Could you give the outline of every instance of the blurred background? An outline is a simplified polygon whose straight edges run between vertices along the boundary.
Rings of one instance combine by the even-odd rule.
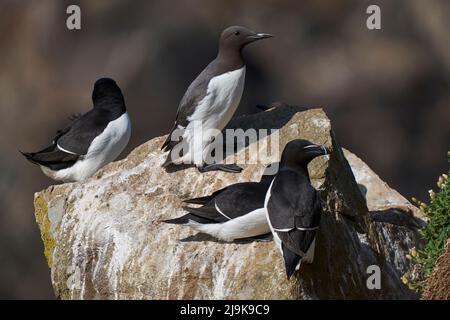
[[[323,106],[330,117],[339,142],[362,158],[388,183],[407,197],[426,198],[427,190],[434,187],[437,176],[448,169],[446,152],[450,149],[450,2],[423,0],[371,1],[353,0],[292,1],[258,0],[197,1],[193,0],[171,1],[116,0],[76,1],[49,0],[31,1],[1,0],[0,5],[0,293],[0,298],[53,298],[49,271],[44,258],[42,245],[33,212],[33,193],[54,183],[43,175],[39,169],[23,159],[17,150],[35,151],[46,145],[71,114],[87,111],[91,106],[90,96],[94,80],[104,76],[113,77],[123,90],[133,125],[132,139],[122,157],[147,140],[166,133],[171,128],[179,101],[188,85],[215,55],[220,32],[227,26],[237,24],[276,35],[273,39],[259,42],[246,48],[247,71],[246,88],[238,113],[256,112],[254,105],[279,100],[302,106]],[[69,4],[79,4],[82,12],[82,31],[69,31],[66,27],[66,9]],[[366,9],[371,3],[381,6],[382,30],[369,31],[366,27]]]

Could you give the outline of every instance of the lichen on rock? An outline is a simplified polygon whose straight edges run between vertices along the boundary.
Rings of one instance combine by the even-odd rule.
[[[167,156],[159,150],[164,137],[155,138],[138,147],[124,160],[111,163],[86,182],[53,186],[35,195],[36,219],[40,227],[56,295],[63,299],[314,299],[351,298],[361,299],[398,298],[416,298],[415,293],[407,288],[399,279],[410,267],[405,258],[410,248],[419,246],[417,227],[409,222],[417,213],[407,200],[390,188],[363,163],[349,152],[342,150],[335,140],[330,121],[321,109],[308,110],[286,106],[256,114],[237,117],[230,123],[229,128],[275,129],[279,139],[279,151],[291,140],[301,138],[328,145],[333,151],[330,160],[315,159],[309,167],[314,185],[320,189],[324,204],[324,212],[318,236],[315,261],[310,265],[303,264],[299,274],[287,281],[281,256],[272,242],[223,243],[193,232],[190,228],[165,224],[160,221],[183,215],[182,200],[209,194],[232,183],[259,180],[267,164],[278,161],[276,154],[259,163],[245,165],[242,174],[232,174],[221,172],[199,173],[194,167],[167,173],[161,166]],[[370,217],[369,210],[378,211],[394,209],[405,215],[396,225],[388,220],[380,222]],[[378,290],[367,289],[367,267],[374,264],[381,267],[382,288]],[[257,148],[261,151],[269,146],[270,135],[259,139]],[[249,146],[244,146],[237,154],[248,152]],[[377,200],[390,199],[380,207]],[[360,187],[365,183],[365,193]]]

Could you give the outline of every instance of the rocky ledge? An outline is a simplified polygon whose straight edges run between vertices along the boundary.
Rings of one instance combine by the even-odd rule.
[[[193,232],[190,228],[165,224],[159,221],[183,215],[182,200],[205,195],[233,183],[259,180],[266,164],[279,160],[276,155],[261,163],[245,165],[242,174],[215,172],[201,174],[193,167],[168,173],[160,167],[166,156],[159,149],[165,137],[155,138],[138,147],[124,160],[111,163],[86,182],[53,186],[35,194],[35,215],[40,228],[56,297],[63,299],[406,299],[414,299],[418,296],[401,282],[402,275],[414,267],[406,257],[409,249],[421,245],[418,229],[423,223],[418,210],[384,182],[360,159],[349,151],[341,149],[334,136],[330,121],[321,109],[303,109],[286,106],[234,119],[229,127],[248,129],[277,128],[281,150],[288,141],[298,138],[305,138],[317,143],[327,144],[332,150],[330,159],[315,159],[310,166],[311,178],[320,190],[325,206],[317,241],[315,259],[312,265],[303,264],[299,274],[287,281],[281,257],[273,242],[222,243]],[[367,285],[374,264],[380,268],[380,287],[369,289]],[[261,136],[256,147],[260,150],[267,148],[269,136]],[[238,155],[247,152],[251,145],[239,150]]]

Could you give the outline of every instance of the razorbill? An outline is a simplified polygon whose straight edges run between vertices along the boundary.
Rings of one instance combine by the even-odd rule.
[[[38,152],[33,153],[21,152],[29,161],[40,166],[44,174],[55,180],[66,182],[83,181],[91,176],[106,164],[112,161],[123,151],[129,140],[131,132],[131,124],[126,109],[124,98],[120,89],[114,80],[107,78],[103,78],[96,81],[92,95],[93,109],[80,116],[76,116],[70,124],[63,129],[58,131],[50,146]]]
[[[319,156],[328,154],[329,150],[324,146],[317,145],[305,140],[293,140],[287,144],[282,154],[279,170],[272,182],[266,194],[264,206],[266,210],[267,218],[275,242],[283,255],[288,280],[295,271],[299,269],[302,259],[311,264],[314,255],[315,235],[319,225],[322,208],[319,194],[311,184],[307,167],[310,161]]]
[[[271,237],[271,231],[267,222],[266,214],[264,208],[264,202],[265,196],[274,175],[263,175],[260,182],[248,182],[233,184],[215,192],[212,195],[183,201],[192,204],[200,204],[203,206],[195,208],[188,206],[183,208],[189,212],[181,217],[174,219],[163,221],[167,223],[180,224],[186,225],[199,232],[204,233],[223,241],[230,241],[241,239],[265,240]]]
[[[163,145],[161,149],[165,151],[170,151],[166,160],[162,166],[166,167],[171,164],[193,164],[202,172],[217,170],[229,172],[241,172],[241,168],[234,164],[228,165],[215,163],[206,165],[204,160],[209,149],[211,140],[228,124],[239,104],[243,92],[246,68],[242,55],[242,51],[245,46],[255,41],[271,37],[270,34],[254,32],[244,27],[232,26],[224,30],[220,38],[218,55],[198,76],[189,86],[179,105],[174,126]]]

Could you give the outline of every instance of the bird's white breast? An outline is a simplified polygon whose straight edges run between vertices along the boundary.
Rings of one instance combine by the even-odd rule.
[[[128,114],[125,113],[117,119],[109,123],[101,134],[94,138],[89,147],[86,155],[75,163],[74,165],[66,169],[51,172],[52,178],[57,180],[61,180],[66,182],[79,181],[85,180],[97,172],[101,168],[118,157],[128,143],[131,133],[131,123]],[[50,172],[44,172],[48,175]]]
[[[202,158],[204,149],[204,145],[215,134],[211,135],[211,129],[215,130],[215,132],[223,130],[231,119],[237,108],[240,102],[243,92],[245,80],[245,65],[242,68],[222,74],[211,79],[207,88],[207,92],[205,96],[196,107],[194,112],[188,119],[189,123],[185,130],[183,137],[189,145],[195,136],[198,140],[199,131],[203,135],[199,138],[203,143],[198,143],[190,149],[183,159],[188,158],[194,158],[195,153],[198,159]]]
[[[222,223],[218,223],[202,224],[191,221],[188,225],[195,230],[208,234],[218,239],[225,241],[233,241],[233,240],[259,236],[270,232],[270,229],[266,219],[265,208],[260,208],[246,214]]]
[[[243,93],[245,78],[245,66],[240,69],[228,72],[212,78],[209,83],[207,89],[207,93],[205,97],[197,106],[194,113],[187,119],[191,122],[194,121],[202,121],[203,127],[207,129],[211,128],[221,130],[227,125],[237,108]]]

